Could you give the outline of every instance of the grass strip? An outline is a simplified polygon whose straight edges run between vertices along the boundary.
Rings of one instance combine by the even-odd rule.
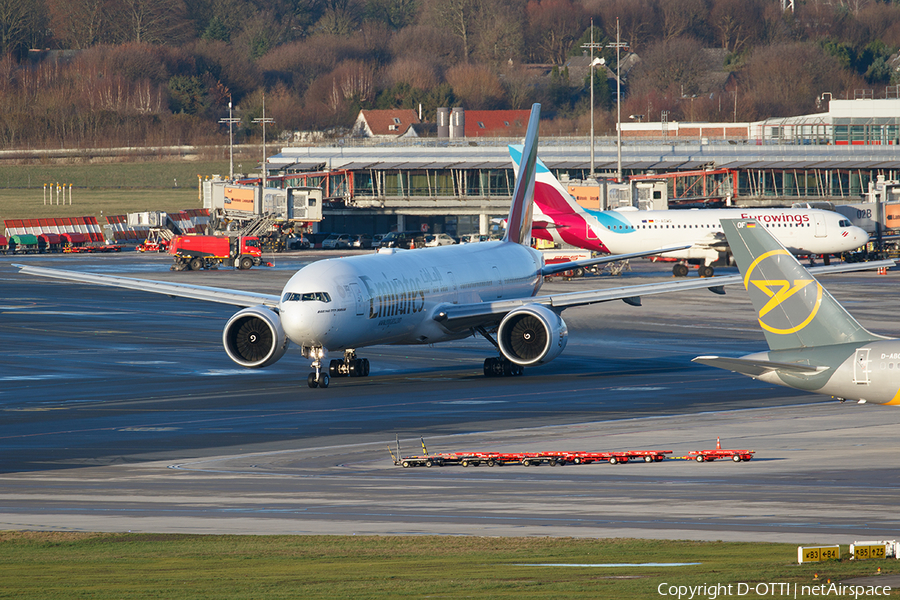
[[[606,598],[627,599],[662,598],[657,586],[777,583],[809,585],[875,574],[878,567],[886,574],[900,572],[896,560],[843,561],[796,565],[797,545],[621,539],[522,538],[414,536],[219,536],[144,534],[0,532],[0,598],[33,599],[116,599],[139,598],[193,599],[312,598],[517,598]],[[615,563],[673,563],[696,562],[700,565],[673,567],[624,567],[534,566],[540,564],[576,565]],[[760,597],[751,591],[744,598]]]

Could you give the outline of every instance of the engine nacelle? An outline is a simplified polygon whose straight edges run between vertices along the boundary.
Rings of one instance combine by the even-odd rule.
[[[252,368],[261,368],[273,364],[284,355],[289,344],[289,340],[282,326],[279,315],[266,307],[258,306],[243,309],[231,317],[225,327],[223,334],[223,343],[227,354],[233,361],[242,366]]]
[[[559,355],[566,346],[568,333],[566,324],[560,316],[547,307],[533,303],[511,311],[501,322],[498,329],[498,341],[502,354],[512,362],[525,366],[541,364],[551,361]]]

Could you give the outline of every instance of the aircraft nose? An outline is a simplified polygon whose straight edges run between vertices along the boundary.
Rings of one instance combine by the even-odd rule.
[[[852,234],[855,240],[859,240],[861,246],[869,242],[870,236],[866,231],[859,227],[853,227]]]
[[[330,325],[330,314],[319,314],[316,307],[320,303],[310,302],[287,302],[281,304],[280,311],[281,322],[285,332],[292,341],[299,345],[311,346],[324,345]]]

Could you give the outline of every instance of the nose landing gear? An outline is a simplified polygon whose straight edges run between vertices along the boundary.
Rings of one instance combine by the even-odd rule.
[[[315,373],[310,373],[308,377],[308,387],[313,388],[319,387],[322,388],[327,388],[330,382],[330,378],[328,374],[321,371],[322,363],[321,358],[316,357],[311,366],[315,369]]]

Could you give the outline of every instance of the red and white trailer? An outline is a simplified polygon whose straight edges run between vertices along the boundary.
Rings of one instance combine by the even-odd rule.
[[[396,454],[389,448],[394,464],[405,468],[421,466],[427,467],[460,465],[464,467],[485,465],[489,467],[508,465],[535,466],[544,465],[554,466],[591,464],[597,462],[605,462],[611,464],[620,464],[635,460],[647,463],[661,462],[673,451],[669,450],[639,450],[600,452],[574,451],[514,452],[480,452],[429,453],[422,439],[423,455],[402,457],[398,441]]]
[[[753,450],[737,449],[722,449],[719,438],[717,438],[716,449],[712,450],[708,450],[690,451],[685,459],[694,460],[697,462],[710,462],[721,459],[730,459],[735,462],[750,461],[755,453]]]

